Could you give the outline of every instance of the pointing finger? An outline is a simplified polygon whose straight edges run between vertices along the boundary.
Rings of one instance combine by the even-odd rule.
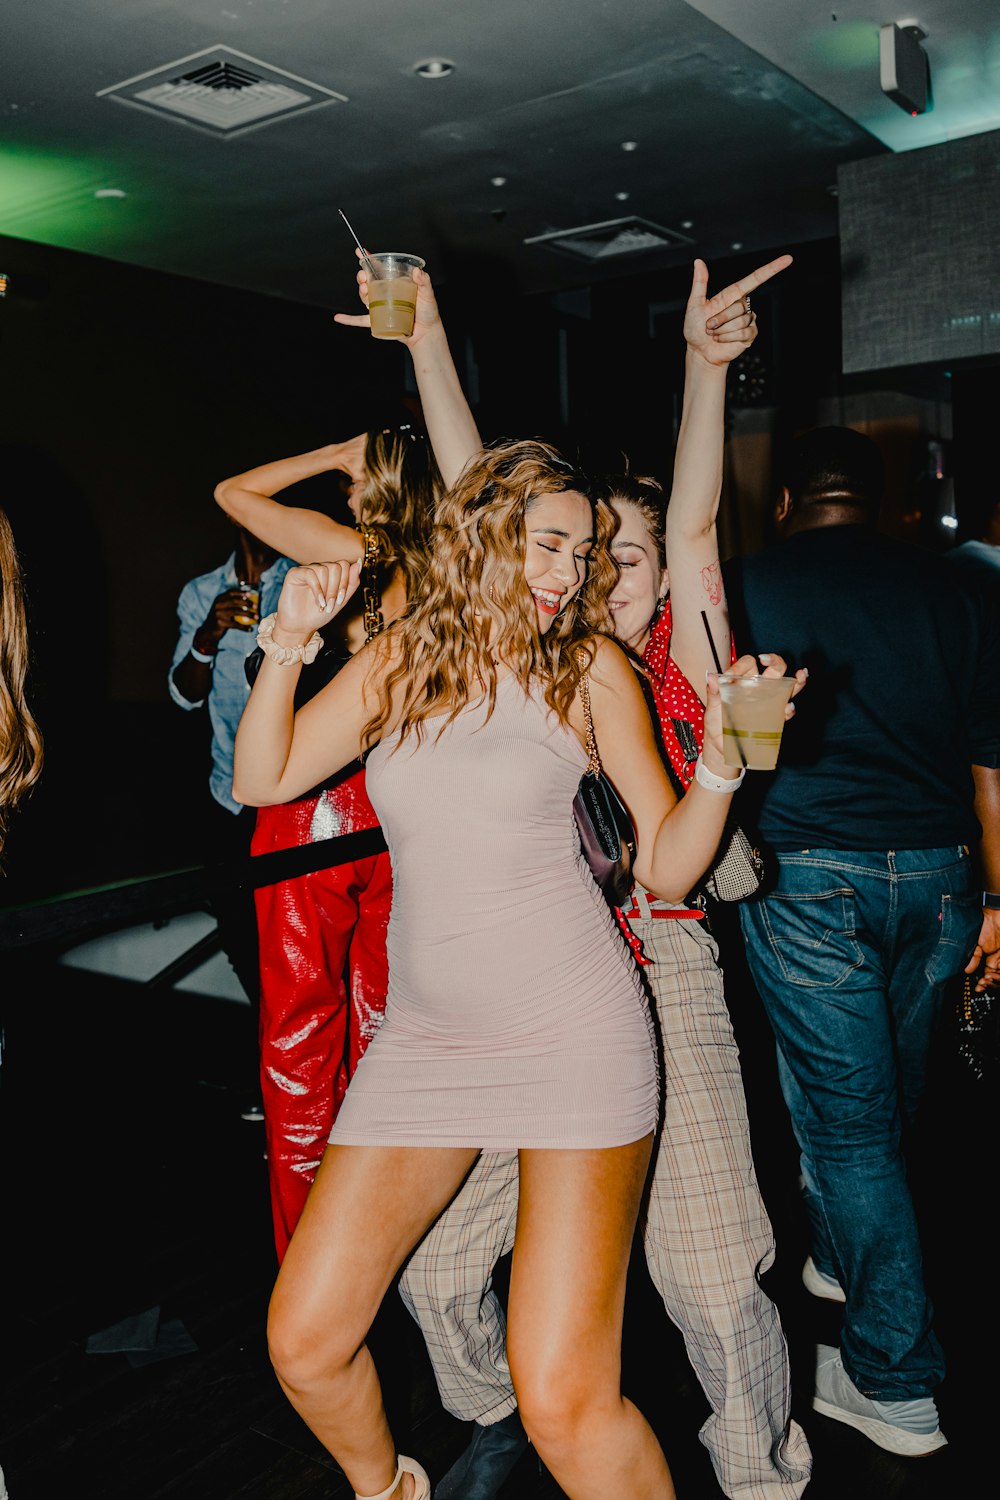
[[[720,310],[741,299],[785,269],[792,263],[793,256],[786,254],[780,256],[751,272],[735,283],[731,284],[715,295],[710,301],[713,308],[717,306]]]

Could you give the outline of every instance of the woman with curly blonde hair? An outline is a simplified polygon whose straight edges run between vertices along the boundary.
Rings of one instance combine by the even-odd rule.
[[[355,654],[330,684],[295,713],[295,683],[317,647],[316,635],[358,587],[359,561],[318,563],[289,571],[275,616],[262,625],[264,659],[237,735],[234,792],[249,805],[284,802],[365,753],[369,790],[390,848],[394,878],[386,1016],[354,1076],[275,1288],[268,1322],[272,1360],[290,1401],[365,1498],[427,1500],[430,1482],[418,1462],[397,1455],[365,1338],[383,1297],[406,1257],[457,1191],[482,1149],[519,1151],[520,1209],[511,1275],[507,1352],[524,1424],[544,1461],[570,1500],[668,1500],[674,1493],[665,1460],[649,1426],[620,1390],[621,1325],[629,1252],[658,1112],[657,1069],[649,1011],[627,945],[582,856],[572,806],[587,759],[586,692],[603,766],[630,808],[637,835],[636,875],[667,900],[682,900],[711,862],[738,776],[724,764],[717,685],[709,684],[704,753],[696,783],[678,804],[661,762],[642,691],[625,653],[607,636],[611,517],[574,468],[544,442],[504,443],[473,456],[438,507],[425,581],[403,617]],[[434,347],[421,352],[420,367],[435,363]]]
[[[42,735],[26,703],[25,688],[29,658],[26,611],[21,568],[12,529],[6,513],[0,508],[0,853],[6,838],[10,815],[35,784],[41,772],[43,760]]]

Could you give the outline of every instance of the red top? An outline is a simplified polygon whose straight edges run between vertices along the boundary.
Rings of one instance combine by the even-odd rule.
[[[663,744],[672,766],[686,789],[693,781],[697,756],[703,747],[704,735],[704,705],[676,663],[669,655],[672,627],[671,605],[668,598],[653,627],[642,657],[647,673],[661,727]],[[673,720],[687,721],[691,727],[694,744],[683,745],[674,727]]]
[[[704,732],[704,705],[676,663],[669,656],[672,627],[671,605],[668,598],[652,627],[650,637],[642,656],[660,725],[662,745],[677,776],[686,791],[694,778],[696,760],[703,746]],[[631,900],[625,913],[618,911],[619,922],[637,961],[642,965],[651,962],[643,955],[641,944],[629,925],[629,913],[634,918],[640,914]],[[648,907],[667,914],[702,919],[705,912],[695,907],[678,908],[651,896]],[[674,720],[686,722],[689,728],[675,729]]]

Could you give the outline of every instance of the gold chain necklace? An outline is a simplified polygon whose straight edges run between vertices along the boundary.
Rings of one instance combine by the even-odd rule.
[[[378,569],[379,539],[374,530],[363,529],[364,547],[361,572],[364,609],[364,625],[367,642],[383,631],[385,624],[381,609],[381,599],[378,583]]]

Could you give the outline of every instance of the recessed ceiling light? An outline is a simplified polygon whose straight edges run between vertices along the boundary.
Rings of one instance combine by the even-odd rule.
[[[427,79],[438,79],[446,77],[453,73],[455,66],[452,62],[442,58],[431,58],[415,63],[413,71],[417,76]]]
[[[638,142],[633,140],[626,140],[621,143],[621,148],[623,151],[630,152],[635,151],[638,147]]]
[[[627,201],[630,196],[628,191],[617,191],[614,195],[615,199],[622,202]]]
[[[686,219],[681,222],[681,227],[686,230],[688,230],[694,227],[694,220]]]
[[[495,187],[500,188],[506,185],[507,181],[506,176],[498,175],[491,178],[491,184]]]
[[[735,251],[742,250],[743,246],[743,242],[736,241],[731,243],[731,249]]]
[[[119,188],[103,188],[95,191],[94,196],[99,199],[123,199],[127,197],[126,191]]]

